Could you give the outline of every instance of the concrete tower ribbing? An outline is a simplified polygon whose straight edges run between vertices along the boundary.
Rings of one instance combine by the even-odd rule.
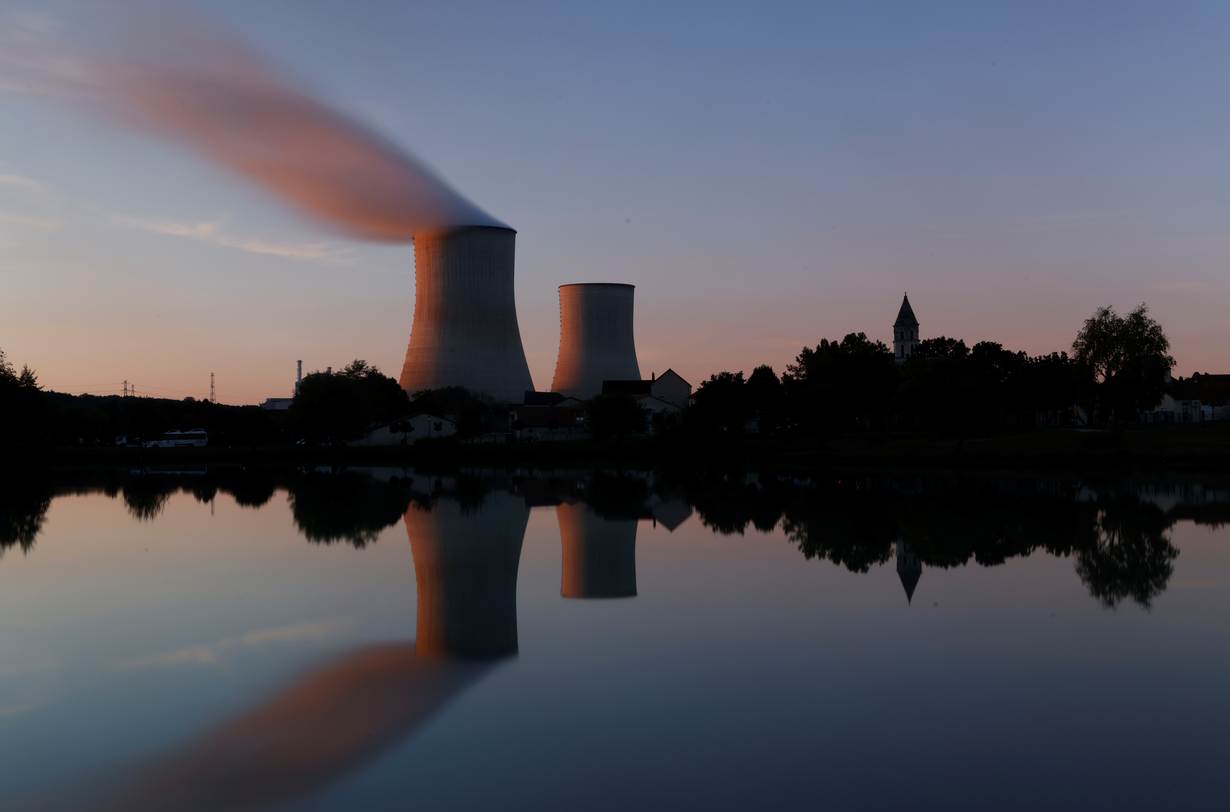
[[[591,398],[601,393],[603,380],[639,380],[640,373],[636,355],[633,323],[634,285],[614,283],[565,284],[559,288],[560,306],[560,343],[557,363],[551,389],[572,397]]]
[[[401,387],[412,393],[420,390],[456,386],[506,402],[520,402],[533,385],[520,336],[516,313],[514,290],[515,231],[506,228],[484,227],[460,227],[415,235],[416,298],[410,339],[400,379]]]

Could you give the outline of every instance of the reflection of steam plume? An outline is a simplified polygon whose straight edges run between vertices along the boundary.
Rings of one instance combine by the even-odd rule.
[[[419,230],[459,225],[501,225],[452,189],[409,154],[300,89],[235,36],[193,18],[183,11],[170,12],[152,7],[142,9],[143,22],[133,22],[109,49],[87,48],[36,30],[9,30],[0,34],[0,85],[31,89],[100,109],[124,125],[159,135],[252,181],[300,211],[347,234],[373,240],[405,241]]]
[[[67,803],[64,808],[150,809],[233,809],[283,805],[323,787],[406,736],[485,672],[485,667],[424,659],[406,645],[372,646],[344,656],[303,676],[252,710],[228,722],[177,753],[150,764],[100,804],[95,796],[87,804]]]
[[[522,499],[503,492],[489,494],[479,512],[468,512],[451,500],[440,500],[430,510],[411,505],[404,517],[414,559],[418,606],[416,650],[420,655],[483,658],[509,656],[517,651],[516,584],[519,558],[530,511]]]
[[[567,598],[604,598],[631,597],[637,594],[635,559],[635,547],[637,524],[636,519],[608,519],[599,517],[584,505],[563,503],[556,507],[562,542],[563,554],[561,594]]]
[[[147,766],[109,798],[109,808],[226,809],[287,804],[330,783],[404,738],[493,666],[493,660],[517,651],[516,577],[529,510],[521,498],[502,492],[488,495],[480,511],[466,511],[458,501],[441,499],[430,509],[412,505],[404,516],[413,554],[418,595],[417,639],[413,649],[406,645],[373,646],[348,654],[304,675],[255,708],[217,728],[183,750]]]

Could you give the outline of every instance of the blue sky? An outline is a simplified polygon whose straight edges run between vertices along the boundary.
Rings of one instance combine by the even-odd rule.
[[[286,67],[308,87],[422,158],[480,206],[518,229],[517,294],[523,339],[537,386],[549,386],[558,336],[557,285],[578,280],[636,283],[638,349],[644,373],[673,366],[694,382],[719,369],[788,364],[801,346],[859,329],[886,341],[903,290],[909,291],[924,334],[990,338],[1037,353],[1066,348],[1082,319],[1101,303],[1127,309],[1146,300],[1171,335],[1180,371],[1226,370],[1230,170],[1227,160],[1230,8],[1218,3],[356,3],[268,1],[196,4]],[[106,389],[126,378],[153,392],[203,395],[215,370],[221,399],[238,403],[287,392],[297,357],[310,369],[363,357],[396,375],[409,333],[413,280],[410,246],[357,243],[299,218],[256,188],[172,146],[34,96],[7,93],[0,108],[0,346],[57,389]],[[72,21],[84,3],[34,4],[37,14]]]

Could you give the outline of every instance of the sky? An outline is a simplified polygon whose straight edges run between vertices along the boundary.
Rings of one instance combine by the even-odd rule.
[[[695,384],[721,369],[784,368],[804,346],[859,330],[885,342],[905,290],[926,336],[949,335],[1039,353],[1068,349],[1081,321],[1102,304],[1125,310],[1145,301],[1171,337],[1178,373],[1229,371],[1230,162],[1224,159],[1230,127],[1230,7],[1222,3],[774,2],[324,2],[320,0],[196,2],[205,17],[233,31],[317,95],[416,156],[487,213],[517,229],[516,297],[522,338],[537,389],[549,388],[558,344],[558,284],[610,280],[636,284],[636,341],[642,374],[673,368]],[[168,142],[124,128],[86,109],[6,86],[0,76],[0,345],[13,363],[33,366],[45,386],[66,392],[118,392],[126,379],[144,394],[204,397],[214,371],[219,402],[248,403],[291,394],[297,358],[309,372],[362,357],[395,377],[401,370],[414,302],[412,246],[352,238],[304,217],[258,187]],[[0,24],[67,25],[84,14],[85,2],[0,0]]]

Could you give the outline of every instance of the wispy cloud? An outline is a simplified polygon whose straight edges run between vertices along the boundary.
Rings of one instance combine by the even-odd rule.
[[[116,669],[124,671],[191,666],[219,666],[229,654],[240,650],[257,648],[273,645],[322,640],[335,636],[350,626],[352,622],[345,618],[332,618],[315,622],[252,630],[236,637],[231,637],[211,642],[181,647],[127,660],[117,663]]]
[[[215,238],[219,230],[220,222],[215,221],[185,222],[140,218],[121,215],[114,218],[118,224],[162,235],[210,240]]]
[[[299,243],[280,243],[254,239],[236,241],[222,240],[220,244],[252,253],[268,255],[300,260],[334,263],[344,263],[350,259],[351,249],[331,243],[321,242]]]
[[[223,229],[223,220],[201,221],[176,221],[144,218],[125,215],[114,216],[114,222],[124,226],[162,235],[206,241],[224,247],[255,254],[280,257],[294,260],[330,263],[344,263],[350,259],[351,249],[334,243],[326,242],[279,242],[250,237],[244,238],[227,234]]]
[[[57,230],[63,225],[60,221],[55,219],[12,214],[0,211],[0,224],[7,224],[20,226],[48,232]]]
[[[49,187],[43,182],[27,176],[16,174],[8,174],[0,173],[0,186],[14,188],[44,194],[49,191]]]

